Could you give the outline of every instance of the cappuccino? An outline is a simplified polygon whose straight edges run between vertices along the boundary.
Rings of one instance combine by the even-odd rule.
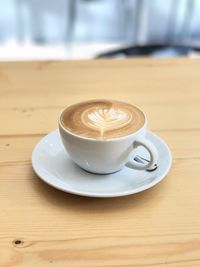
[[[73,105],[66,108],[62,113],[60,119],[62,126],[72,133],[80,136],[95,139],[101,139],[103,140],[117,138],[129,135],[139,130],[145,123],[145,115],[141,110],[134,106],[130,104],[119,101],[109,100],[90,100]]]

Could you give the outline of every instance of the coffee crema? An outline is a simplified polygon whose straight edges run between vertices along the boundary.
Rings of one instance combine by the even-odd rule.
[[[77,135],[89,138],[98,139],[109,139],[121,137],[132,134],[138,130],[144,125],[145,121],[145,117],[142,111],[136,107],[130,104],[119,101],[109,100],[90,100],[73,105],[66,108],[61,115],[61,125],[69,131]]]

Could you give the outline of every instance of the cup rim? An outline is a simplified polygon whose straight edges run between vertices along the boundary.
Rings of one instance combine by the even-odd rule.
[[[65,132],[73,136],[82,140],[92,141],[97,142],[106,142],[113,141],[111,142],[123,140],[132,137],[132,136],[137,134],[141,131],[145,129],[146,129],[147,123],[147,117],[143,110],[141,110],[138,106],[134,105],[133,106],[139,109],[143,114],[145,119],[144,123],[141,128],[140,128],[136,131],[130,134],[124,136],[105,139],[97,139],[90,137],[82,136],[74,133],[64,127],[61,121],[61,117],[63,113],[69,106],[64,108],[60,113],[58,119],[58,124],[61,129]],[[82,102],[74,103],[77,104],[85,101],[80,101]],[[100,99],[95,99],[98,100],[102,100]],[[93,100],[95,100],[94,98]],[[107,100],[109,100],[108,98]]]

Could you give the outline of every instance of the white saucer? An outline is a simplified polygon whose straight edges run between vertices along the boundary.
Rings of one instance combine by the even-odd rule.
[[[62,144],[58,130],[55,130],[43,138],[36,146],[32,155],[32,166],[37,175],[46,183],[56,188],[66,192],[84,196],[95,197],[115,197],[133,194],[143,191],[159,183],[168,173],[172,163],[172,159],[170,151],[168,147],[164,141],[156,135],[148,131],[146,136],[157,148],[159,155],[158,167],[154,172],[142,171],[138,171],[125,167],[120,171],[116,173],[107,175],[100,175],[89,173],[80,168],[72,162]],[[138,150],[136,154],[148,159],[147,153],[141,146]]]

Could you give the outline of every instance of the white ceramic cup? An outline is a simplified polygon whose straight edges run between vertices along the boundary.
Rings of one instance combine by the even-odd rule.
[[[119,171],[125,166],[133,169],[140,170],[145,170],[153,167],[157,163],[157,159],[158,155],[157,150],[153,144],[145,138],[146,129],[147,125],[147,120],[145,115],[145,122],[143,126],[137,131],[129,135],[117,138],[110,139],[106,140],[98,140],[77,135],[73,133],[68,130],[62,125],[61,120],[62,112],[59,118],[59,129],[62,141],[64,146],[72,160],[78,165],[85,170],[93,173],[102,174],[107,174]],[[146,164],[136,162],[131,155],[138,146],[142,146],[148,151],[150,155],[150,161]]]

